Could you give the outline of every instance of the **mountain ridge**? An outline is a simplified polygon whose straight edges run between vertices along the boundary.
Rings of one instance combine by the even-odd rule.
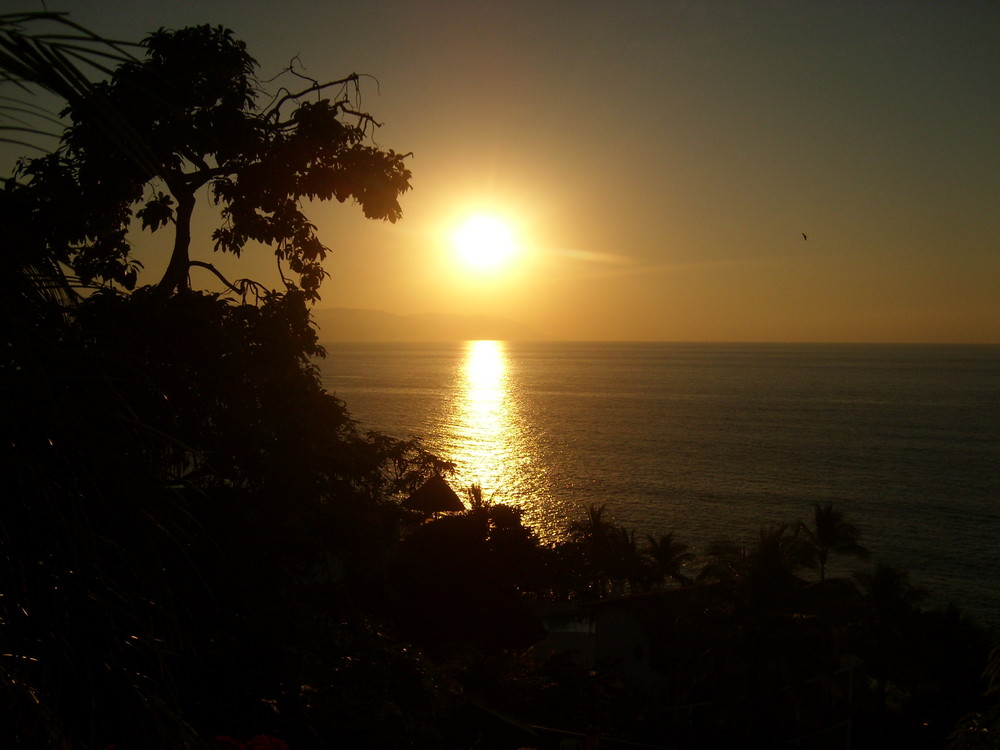
[[[435,314],[431,313],[402,315],[379,310],[332,307],[312,310],[312,317],[318,328],[320,342],[351,341],[407,342],[491,339],[500,340],[548,340],[547,336],[527,326],[502,318],[480,315]]]

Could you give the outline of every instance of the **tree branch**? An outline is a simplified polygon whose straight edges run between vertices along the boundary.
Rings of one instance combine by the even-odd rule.
[[[322,84],[314,81],[313,85],[296,93],[288,93],[273,104],[263,113],[264,119],[275,118],[280,118],[280,109],[285,103],[299,99],[311,93],[315,93],[334,86],[341,86],[351,83],[357,84],[360,76],[353,72],[352,74],[343,79]],[[301,74],[296,74],[302,77]]]
[[[195,172],[183,174],[181,181],[189,190],[196,190],[208,182],[215,177],[231,174],[235,170],[231,167],[225,166],[210,167],[206,164],[205,168]]]
[[[207,269],[215,275],[227,287],[232,291],[238,294],[242,294],[241,290],[226,279],[212,264],[200,261],[190,260],[188,263],[189,266],[195,266]]]
[[[236,284],[229,282],[212,264],[200,261],[192,260],[189,263],[189,268],[195,266],[207,269],[212,273],[229,289],[235,293],[240,295],[245,301],[248,289],[254,289],[255,297],[259,300],[262,295],[261,292],[265,294],[270,291],[261,283],[248,279],[238,279]]]

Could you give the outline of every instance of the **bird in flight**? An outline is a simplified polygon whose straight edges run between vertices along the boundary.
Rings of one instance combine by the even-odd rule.
[[[808,239],[806,234],[804,233],[802,233],[802,236],[805,242]]]

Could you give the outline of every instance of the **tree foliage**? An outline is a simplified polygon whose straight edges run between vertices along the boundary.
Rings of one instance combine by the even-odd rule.
[[[256,76],[256,62],[229,29],[205,25],[173,31],[161,29],[142,40],[143,57],[122,61],[108,80],[96,82],[71,98],[62,114],[69,123],[55,152],[23,161],[16,174],[17,188],[31,192],[30,210],[22,213],[38,251],[72,267],[84,283],[94,281],[134,288],[139,268],[129,236],[134,219],[151,232],[173,230],[171,260],[157,287],[161,295],[188,288],[192,246],[191,223],[199,191],[206,186],[224,221],[213,233],[214,250],[239,255],[254,243],[270,246],[282,268],[288,267],[308,299],[316,299],[325,272],[322,265],[328,249],[303,211],[304,200],[356,201],[367,217],[395,222],[402,215],[398,197],[410,187],[404,155],[368,144],[368,136],[379,123],[358,108],[360,77],[356,74],[328,83],[306,80],[301,89],[268,96]]]
[[[658,583],[662,584],[666,579],[670,579],[679,584],[684,585],[690,584],[690,577],[683,572],[686,565],[693,560],[694,556],[687,544],[675,539],[675,533],[672,531],[658,537],[647,535],[646,553],[650,559]]]
[[[141,58],[88,34],[29,34],[26,26],[51,14],[0,19],[0,62],[8,83],[23,91],[34,85],[65,98],[67,127],[53,152],[23,161],[0,193],[3,349],[0,365],[4,507],[0,519],[0,638],[0,691],[5,703],[0,744],[23,747],[190,747],[203,732],[296,732],[308,748],[317,710],[303,690],[346,695],[350,670],[307,667],[357,658],[385,664],[387,685],[398,670],[421,671],[410,653],[381,636],[368,638],[370,624],[344,625],[361,591],[368,597],[386,583],[379,574],[398,537],[396,500],[448,465],[412,442],[362,432],[341,401],[323,391],[312,359],[322,353],[306,304],[318,294],[325,248],[303,212],[309,199],[355,200],[369,217],[396,221],[409,177],[401,156],[367,144],[375,120],[356,109],[358,76],[266,97],[244,45],[219,26],[155,32],[143,42]],[[267,243],[298,281],[274,292],[250,281],[232,284],[225,295],[194,291],[190,285],[191,218],[197,192],[207,187],[224,217],[215,239],[219,250],[238,254],[255,242]],[[137,226],[174,233],[171,263],[158,284],[140,287],[130,232]],[[390,700],[434,703],[433,691],[417,677]],[[355,730],[364,734],[386,707],[374,693]],[[392,731],[421,737],[423,719],[403,714]],[[82,69],[81,57],[108,63]],[[289,726],[267,706],[284,707]],[[77,294],[80,284],[101,287]]]
[[[710,546],[708,560],[699,575],[700,579],[718,581],[733,588],[741,602],[752,605],[777,602],[787,598],[799,585],[797,573],[813,564],[811,550],[801,537],[793,532],[787,523],[761,528],[752,544],[745,544],[729,540],[718,542]]]
[[[812,548],[819,568],[821,582],[826,580],[826,567],[830,554],[851,555],[864,560],[869,556],[867,550],[859,544],[860,532],[857,526],[845,520],[845,515],[842,510],[834,508],[832,503],[815,503],[812,526],[802,523],[797,527]]]

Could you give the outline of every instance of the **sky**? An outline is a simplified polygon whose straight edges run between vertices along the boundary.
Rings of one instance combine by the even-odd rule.
[[[506,0],[502,2],[177,0],[167,3],[49,0],[46,5],[103,34],[134,41],[156,28],[208,23],[230,26],[260,64],[260,77],[269,79],[297,57],[308,75],[325,81],[363,73],[362,106],[384,124],[374,135],[379,146],[411,153],[412,190],[402,197],[403,219],[395,225],[365,220],[356,205],[314,204],[309,212],[330,252],[320,307],[365,308],[400,314],[442,313],[502,316],[548,336],[568,340],[930,342],[1000,343],[1000,2],[990,1],[730,0]],[[507,222],[517,249],[508,261],[485,273],[456,262],[450,235],[464,218],[478,211]],[[238,275],[273,279],[273,255],[265,249],[241,261]],[[210,259],[212,216],[204,213],[194,237]],[[150,284],[164,252],[144,236]],[[42,3],[8,0],[6,10],[38,10]]]

